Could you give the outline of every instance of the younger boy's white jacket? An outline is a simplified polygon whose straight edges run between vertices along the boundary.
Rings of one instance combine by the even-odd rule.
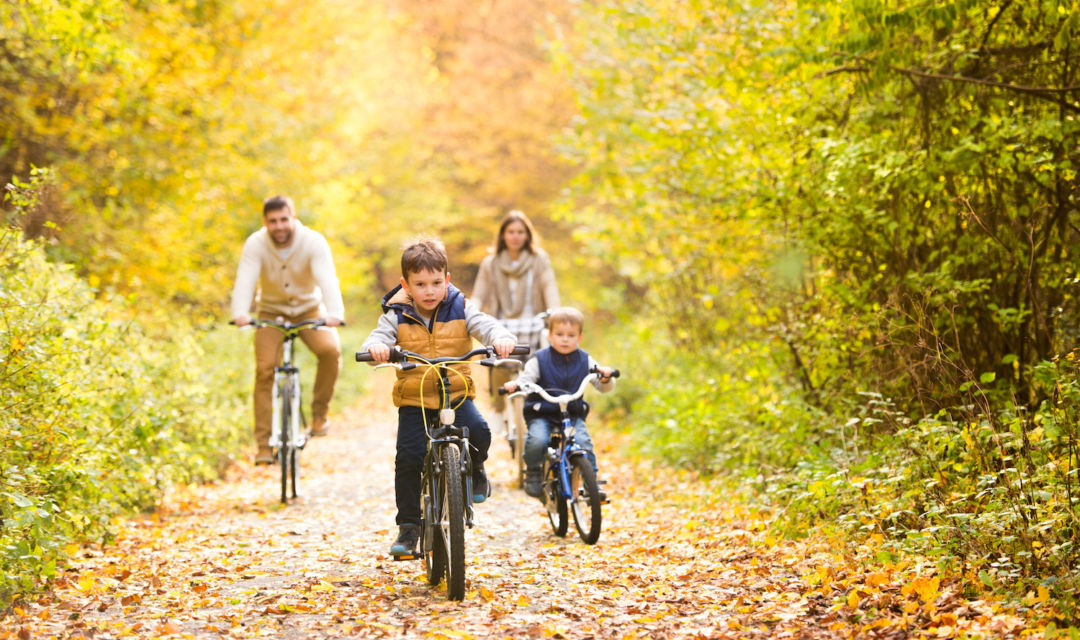
[[[321,234],[303,225],[296,219],[293,241],[287,254],[283,259],[273,243],[265,227],[250,235],[244,244],[232,295],[231,308],[233,316],[250,315],[254,306],[257,314],[269,314],[289,317],[302,316],[318,309],[322,316],[345,320],[344,304],[329,245]]]

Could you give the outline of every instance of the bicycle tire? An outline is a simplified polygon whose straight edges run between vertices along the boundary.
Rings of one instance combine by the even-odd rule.
[[[517,398],[512,399],[508,399],[507,403],[510,408],[510,419],[513,425],[515,432],[516,441],[515,460],[517,464],[517,488],[524,488],[524,484],[526,471],[526,466],[524,458],[524,448],[527,435],[527,427],[518,405],[523,405],[523,401]]]
[[[291,390],[286,387],[281,390],[279,395],[282,405],[282,409],[280,413],[281,427],[280,431],[281,443],[278,452],[281,474],[281,491],[280,498],[282,503],[288,503],[288,484],[290,472],[290,458],[288,454],[291,449],[291,445],[289,429],[290,423],[289,412],[291,397]]]
[[[290,460],[291,492],[293,500],[298,497],[299,461],[300,449],[302,445],[298,446],[298,440],[294,440],[290,438],[288,450]],[[296,426],[302,431],[305,426],[305,420],[302,410],[302,396],[298,374],[294,374],[292,389],[290,400],[292,404],[297,405],[296,415],[300,417],[300,424]]]
[[[585,455],[576,455],[570,458],[570,495],[571,508],[578,533],[586,544],[595,544],[599,538],[601,526],[601,502],[595,472]]]
[[[423,507],[423,521],[421,527],[421,546],[424,561],[426,578],[429,585],[435,586],[440,583],[445,572],[446,564],[446,556],[445,541],[438,529],[442,504],[440,498],[441,494],[440,486],[432,464],[428,466],[423,479],[424,492],[421,499]]]
[[[562,494],[558,468],[547,466],[545,476],[546,480],[544,485],[545,497],[545,504],[548,518],[554,533],[560,537],[564,537],[568,530],[568,513],[566,500]]]
[[[295,447],[289,447],[291,485],[291,497],[294,499],[298,498],[299,454],[299,449]]]
[[[452,600],[464,600],[465,590],[464,504],[459,452],[456,445],[448,444],[443,447],[442,499],[444,503],[442,512],[446,519],[440,522],[441,535],[446,542],[447,557],[446,575],[448,598]]]

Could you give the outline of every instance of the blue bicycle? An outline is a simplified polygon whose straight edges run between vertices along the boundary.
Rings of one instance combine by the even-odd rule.
[[[595,544],[599,538],[602,518],[601,505],[608,502],[599,489],[595,472],[583,448],[574,441],[574,422],[568,410],[569,403],[582,397],[587,387],[601,375],[595,366],[584,379],[576,392],[554,395],[534,383],[521,382],[517,391],[508,397],[525,396],[534,393],[561,408],[561,423],[553,426],[542,472],[544,502],[549,521],[555,534],[560,537],[565,536],[568,530],[568,512],[572,512],[578,533],[586,544]],[[619,370],[614,370],[611,377],[619,377]],[[505,389],[499,389],[499,393],[505,393]]]

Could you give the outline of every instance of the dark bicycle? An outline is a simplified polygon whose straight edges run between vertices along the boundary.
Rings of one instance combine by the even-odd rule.
[[[608,500],[600,493],[595,471],[583,448],[574,441],[574,422],[568,410],[569,403],[582,397],[586,389],[600,374],[597,368],[593,367],[583,380],[577,392],[554,395],[534,383],[524,382],[519,383],[519,390],[509,396],[526,396],[533,393],[560,407],[562,422],[553,425],[542,469],[543,497],[549,521],[555,534],[561,537],[566,535],[568,528],[568,511],[572,512],[578,533],[586,544],[595,544],[599,538],[602,518],[601,507]],[[616,378],[620,375],[618,370],[613,370],[612,377]],[[499,389],[499,393],[506,394],[506,389]]]
[[[293,345],[301,331],[325,326],[325,319],[314,319],[293,323],[256,319],[252,319],[249,326],[257,329],[267,327],[278,329],[283,333],[282,363],[275,367],[273,388],[271,433],[268,445],[275,450],[275,457],[281,468],[281,502],[288,502],[290,483],[292,499],[298,498],[299,454],[311,435],[302,406],[299,370],[293,362]]]
[[[428,445],[421,473],[421,501],[420,554],[424,561],[426,577],[430,585],[435,586],[446,576],[448,599],[463,600],[465,593],[465,554],[464,529],[474,525],[472,494],[473,461],[470,452],[468,427],[456,424],[456,413],[449,394],[451,375],[460,375],[450,365],[471,363],[491,367],[500,364],[493,347],[485,347],[472,350],[460,357],[427,358],[418,354],[395,347],[390,351],[390,363],[379,364],[376,368],[388,366],[406,370],[425,365],[439,379],[440,399],[438,407],[423,412]],[[356,362],[372,362],[373,358],[366,352],[356,352]],[[514,356],[528,354],[528,346],[517,346],[513,351]],[[411,560],[417,556],[395,556],[395,560]],[[476,356],[486,356],[484,360],[472,361]]]

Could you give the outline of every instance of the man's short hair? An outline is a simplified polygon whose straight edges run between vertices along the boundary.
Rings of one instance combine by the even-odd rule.
[[[445,247],[441,241],[436,238],[423,236],[414,239],[407,243],[403,249],[401,259],[402,277],[407,279],[409,273],[417,273],[427,270],[442,273],[447,273],[448,261]]]
[[[584,316],[581,311],[575,308],[566,306],[556,308],[550,311],[547,320],[548,329],[554,328],[556,323],[566,323],[576,327],[579,333],[583,332],[584,324]]]
[[[265,199],[263,205],[263,216],[272,211],[276,211],[287,208],[291,212],[295,213],[295,208],[292,199],[286,196],[281,195],[277,195]]]

